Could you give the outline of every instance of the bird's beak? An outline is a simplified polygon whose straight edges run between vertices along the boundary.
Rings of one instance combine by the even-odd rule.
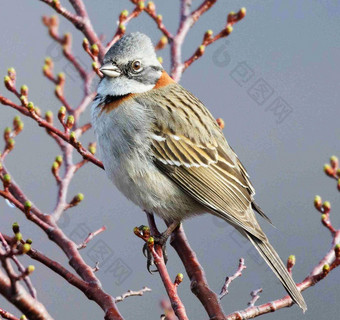
[[[121,75],[121,71],[118,67],[114,65],[110,62],[108,62],[101,66],[101,68],[99,70],[105,75],[109,77],[113,77],[113,78],[117,77]]]

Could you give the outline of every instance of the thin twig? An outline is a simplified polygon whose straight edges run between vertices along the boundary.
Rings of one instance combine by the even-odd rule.
[[[115,300],[116,303],[120,302],[124,300],[129,297],[136,296],[144,296],[142,295],[146,292],[150,292],[152,291],[151,289],[147,287],[143,287],[141,290],[137,291],[128,290],[127,292],[121,295],[116,297]]]
[[[226,277],[225,282],[223,286],[219,295],[219,299],[221,300],[224,296],[228,294],[229,291],[228,290],[229,286],[233,280],[234,281],[238,276],[239,278],[242,274],[242,271],[247,268],[246,267],[244,264],[244,259],[240,257],[239,264],[237,271],[232,275],[234,276]]]
[[[251,291],[250,296],[251,294],[252,299],[248,302],[248,306],[251,307],[253,307],[257,301],[260,297],[259,293],[261,293],[263,291],[262,288],[259,288],[259,289]]]
[[[88,236],[86,238],[82,243],[78,245],[77,249],[80,250],[84,248],[86,248],[87,244],[96,236],[102,232],[106,230],[106,226],[104,226],[99,229],[93,232],[90,232]]]

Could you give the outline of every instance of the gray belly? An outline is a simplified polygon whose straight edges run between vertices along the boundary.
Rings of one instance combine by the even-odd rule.
[[[131,118],[120,106],[118,110],[113,110],[110,114],[100,115],[97,109],[92,110],[93,125],[96,133],[99,147],[105,170],[109,178],[126,197],[144,210],[155,213],[167,220],[181,220],[194,214],[203,213],[204,211],[203,207],[193,199],[182,191],[178,186],[156,168],[152,160],[151,151],[149,147],[149,132],[146,118],[133,124],[133,119],[136,119],[136,113]],[[134,111],[138,113],[138,109]]]

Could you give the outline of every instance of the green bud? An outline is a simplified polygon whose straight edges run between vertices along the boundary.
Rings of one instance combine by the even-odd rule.
[[[182,273],[178,273],[176,277],[175,282],[176,284],[180,284],[183,280],[184,277]]]
[[[296,259],[295,255],[290,255],[288,258],[289,262],[293,264],[295,264],[296,260]]]
[[[23,106],[27,106],[28,103],[27,96],[21,95],[20,98],[20,100]]]
[[[46,65],[51,66],[53,65],[53,61],[51,57],[46,57],[44,61]]]
[[[47,111],[45,114],[45,118],[47,122],[51,124],[52,122],[53,124],[53,112],[51,111]]]
[[[200,45],[198,49],[198,55],[203,55],[205,51],[205,45]]]
[[[97,56],[99,53],[99,48],[97,44],[93,44],[91,47],[91,51],[94,56]]]
[[[83,45],[84,45],[88,46],[89,44],[89,42],[87,38],[83,38]]]
[[[16,77],[16,72],[14,68],[9,68],[7,72],[8,72],[8,75],[12,81],[15,81]]]
[[[76,134],[73,130],[70,134],[70,140],[71,142],[75,142],[76,140]]]
[[[50,73],[51,69],[52,68],[48,65],[46,63],[43,67],[43,73],[44,75],[48,75]]]
[[[244,7],[242,7],[239,12],[239,18],[240,20],[244,18],[246,14],[246,8]]]
[[[76,201],[79,202],[83,201],[84,197],[84,194],[80,193],[78,193],[75,198],[76,198]]]
[[[22,85],[20,89],[20,91],[21,95],[26,96],[28,95],[28,86],[26,85]]]
[[[333,169],[337,169],[338,167],[339,161],[337,157],[333,155],[330,159],[330,162]]]
[[[26,202],[25,200],[24,207],[26,209],[30,209],[32,207],[32,203],[28,200]]]
[[[20,120],[21,122],[21,119],[19,115],[18,115],[14,117],[13,122],[14,124],[19,122]]]
[[[233,22],[234,19],[236,14],[234,14],[236,13],[232,11],[228,14],[227,19],[227,23],[229,23]]]
[[[93,70],[94,70],[94,71],[98,69],[98,65],[97,62],[93,61],[91,65]]]
[[[155,9],[155,5],[153,1],[149,1],[147,4],[147,7],[150,11],[154,11]]]
[[[66,107],[65,106],[61,106],[58,112],[58,117],[65,117],[66,113]]]
[[[340,244],[336,244],[334,249],[336,258],[339,259],[340,257]]]
[[[330,266],[327,264],[326,263],[323,267],[323,271],[324,273],[328,273],[330,270]]]
[[[9,76],[5,76],[4,78],[4,82],[5,86],[8,90],[12,91],[14,87],[13,88],[13,83],[10,77]]]
[[[28,112],[29,110],[30,112],[34,111],[34,106],[33,102],[29,102],[27,105]]]
[[[56,85],[55,88],[55,93],[58,98],[62,97],[62,87],[60,85]]]
[[[314,199],[314,202],[315,206],[321,206],[322,202],[322,198],[318,195],[316,195]]]
[[[128,15],[129,14],[128,10],[123,10],[121,13],[121,17],[122,17],[126,18]]]
[[[329,201],[325,201],[323,204],[323,207],[326,213],[330,211],[331,209],[331,205]]]
[[[119,27],[118,27],[121,32],[124,33],[126,30],[126,28],[124,24],[119,24]]]
[[[27,243],[31,245],[33,241],[32,242],[32,238],[31,240],[30,238],[26,240],[26,244]]]
[[[330,164],[325,164],[323,168],[325,173],[329,176],[332,176],[333,174],[333,169]]]
[[[226,35],[230,35],[228,34],[232,33],[233,29],[233,27],[231,26],[227,26],[226,31]]]
[[[54,7],[56,7],[60,6],[60,1],[58,0],[53,0],[52,3]]]
[[[22,253],[25,254],[31,250],[31,245],[27,243],[25,243],[22,247]]]
[[[138,5],[139,10],[144,10],[145,6],[144,1],[140,1],[139,0]]]
[[[90,143],[88,149],[89,151],[93,156],[96,152],[96,144],[94,143]]]
[[[6,144],[7,149],[12,150],[13,150],[13,149],[15,145],[15,140],[11,138],[7,140],[7,146]]]
[[[14,68],[12,67],[8,68],[7,71],[9,76],[12,74],[16,74],[16,72]]]
[[[15,233],[14,239],[15,237],[16,242],[18,242],[22,240],[22,234],[20,232],[16,232],[18,233]]]
[[[33,265],[29,265],[27,268],[27,273],[30,274],[34,272],[35,268],[35,266]]]
[[[60,165],[63,163],[63,159],[62,155],[58,155],[55,159],[56,162]]]
[[[150,229],[148,226],[143,226],[142,229],[143,232],[147,232],[151,230]]]
[[[10,174],[5,174],[3,177],[3,181],[9,183],[11,182],[11,178]]]
[[[59,83],[64,81],[65,79],[65,74],[61,72],[60,73],[59,72],[57,76],[58,80]]]
[[[52,171],[54,171],[54,172],[59,169],[59,163],[55,161],[54,163],[53,161],[52,167]]]
[[[160,40],[160,42],[164,45],[166,45],[168,42],[168,38],[166,36],[162,36]]]
[[[74,123],[75,119],[74,121],[74,117],[73,115],[69,115],[66,122],[66,126],[69,130],[70,129],[73,127]]]
[[[19,233],[20,232],[20,228],[18,223],[16,222],[15,221],[12,225],[12,229],[14,233]]]
[[[207,30],[204,35],[204,41],[210,40],[212,38],[213,32],[212,30]]]
[[[24,315],[23,314],[20,318],[20,320],[27,320],[26,316]]]

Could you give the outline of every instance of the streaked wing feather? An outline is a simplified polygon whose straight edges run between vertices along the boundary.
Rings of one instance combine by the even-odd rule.
[[[137,101],[149,107],[154,119],[153,135],[151,141],[151,146],[155,159],[155,164],[180,187],[203,205],[232,224],[246,230],[251,234],[260,239],[265,237],[256,220],[251,208],[254,192],[246,171],[225,139],[221,130],[212,116],[200,101],[178,84],[173,84],[153,91],[153,96],[147,93],[136,96]]]
[[[155,158],[155,163],[158,168],[170,178],[185,192],[194,198],[204,206],[231,224],[245,230],[260,240],[264,240],[265,236],[259,226],[255,218],[252,210],[249,210],[250,202],[246,202],[240,200],[240,195],[235,194],[231,187],[224,184],[214,175],[214,171],[209,167],[194,167],[188,168],[181,166],[177,167],[165,164],[156,159]],[[249,205],[246,207],[246,203]]]

